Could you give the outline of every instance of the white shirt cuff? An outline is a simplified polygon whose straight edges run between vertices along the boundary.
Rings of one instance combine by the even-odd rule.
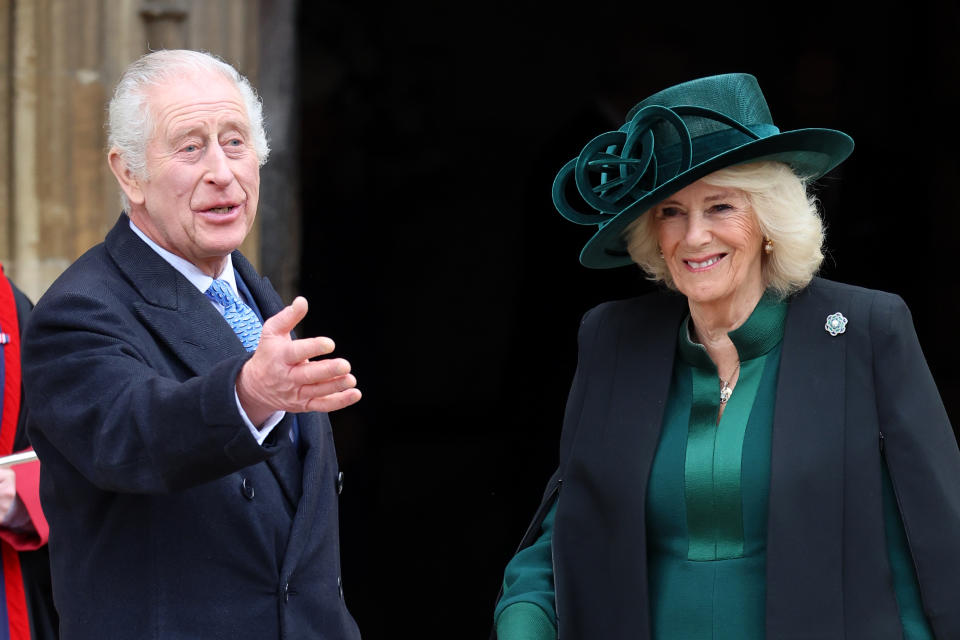
[[[244,422],[260,446],[273,429],[283,418],[286,412],[281,410],[273,413],[264,423],[262,427],[258,429],[252,422],[242,407],[235,386],[235,399],[238,410]]]

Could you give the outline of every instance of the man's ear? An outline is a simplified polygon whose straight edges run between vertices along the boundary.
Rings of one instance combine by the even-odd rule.
[[[108,163],[121,188],[132,205],[142,205],[144,201],[144,196],[140,179],[133,174],[123,157],[118,149],[114,147],[108,153]]]

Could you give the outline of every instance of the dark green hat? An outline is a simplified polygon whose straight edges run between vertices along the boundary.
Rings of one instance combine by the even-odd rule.
[[[626,227],[649,208],[699,179],[722,168],[750,162],[770,160],[787,163],[802,178],[815,180],[842,162],[853,150],[853,139],[838,130],[813,128],[782,132],[775,126],[756,79],[749,74],[725,74],[693,80],[663,90],[634,105],[620,130],[603,133],[588,143],[577,157],[568,162],[556,176],[553,186],[553,201],[559,213],[576,224],[596,225],[600,228],[581,250],[580,263],[591,268],[613,268],[631,263],[622,234]],[[596,212],[582,213],[569,204],[566,193],[571,176],[582,200]]]

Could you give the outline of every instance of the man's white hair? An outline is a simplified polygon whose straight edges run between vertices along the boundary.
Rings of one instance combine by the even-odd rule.
[[[154,121],[146,95],[148,89],[184,74],[199,71],[219,73],[234,83],[243,100],[251,127],[252,145],[261,167],[266,163],[270,151],[263,123],[262,103],[249,81],[232,66],[210,53],[190,50],[159,50],[144,55],[127,68],[118,82],[108,108],[108,147],[117,151],[133,175],[141,179],[148,178],[146,167],[146,148],[154,133]],[[125,194],[121,194],[124,209],[129,210],[129,202]]]

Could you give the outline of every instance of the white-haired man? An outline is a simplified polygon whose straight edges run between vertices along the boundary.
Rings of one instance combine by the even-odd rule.
[[[327,412],[350,405],[361,398],[347,360],[323,357],[334,349],[329,338],[294,339],[290,334],[308,310],[303,297],[287,306],[237,250],[254,222],[259,196],[259,169],[268,155],[259,101],[246,79],[221,60],[202,52],[155,51],[134,62],[121,77],[110,105],[108,162],[122,189],[125,211],[104,241],[76,260],[39,300],[24,338],[24,378],[30,414],[29,434],[42,463],[41,498],[51,526],[50,547],[55,602],[61,617],[61,638],[250,638],[359,639],[358,629],[344,605],[339,556],[337,508],[339,477]]]

